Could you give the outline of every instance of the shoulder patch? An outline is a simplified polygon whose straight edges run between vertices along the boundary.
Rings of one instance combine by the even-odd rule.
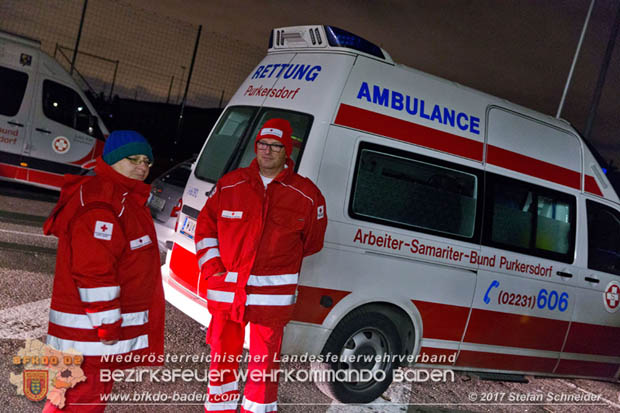
[[[324,205],[319,205],[317,208],[317,219],[319,220],[323,218],[324,218],[325,213],[324,212]]]
[[[108,222],[102,221],[96,221],[93,236],[98,239],[107,240],[111,240],[112,236],[113,228],[113,224]]]

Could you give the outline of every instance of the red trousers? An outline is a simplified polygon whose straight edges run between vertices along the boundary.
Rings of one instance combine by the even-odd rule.
[[[78,383],[72,388],[67,389],[65,393],[65,405],[63,409],[59,409],[48,400],[43,409],[42,413],[103,413],[106,407],[106,401],[101,401],[101,395],[111,393],[114,381],[101,382],[100,377],[100,368],[85,358],[81,366],[81,368],[86,377],[86,381]]]
[[[211,347],[211,357],[208,396],[205,405],[205,412],[235,412],[239,398],[238,377],[239,361],[241,360],[244,340],[245,324],[230,321],[214,315],[207,331],[207,342]],[[275,371],[279,369],[279,359],[284,325],[274,326],[267,326],[254,323],[250,323],[250,346],[247,376],[241,408],[241,412],[266,413],[277,411],[277,403],[278,381]]]

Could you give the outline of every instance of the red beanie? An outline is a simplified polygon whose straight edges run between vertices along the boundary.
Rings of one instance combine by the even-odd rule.
[[[265,122],[257,135],[255,141],[255,153],[257,150],[257,142],[262,139],[266,138],[278,140],[284,146],[287,157],[290,157],[292,150],[292,129],[290,124],[287,120],[279,118],[273,118]]]

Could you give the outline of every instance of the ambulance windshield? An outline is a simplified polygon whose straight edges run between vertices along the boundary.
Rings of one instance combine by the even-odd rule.
[[[313,119],[311,115],[280,109],[239,106],[237,107],[229,107],[214,129],[201,155],[195,170],[196,178],[210,182],[215,182],[225,173],[235,168],[248,166],[255,157],[254,148],[254,138],[265,121],[272,118],[284,118],[290,122],[293,130],[293,149],[291,157],[297,167],[307,137],[311,127]]]

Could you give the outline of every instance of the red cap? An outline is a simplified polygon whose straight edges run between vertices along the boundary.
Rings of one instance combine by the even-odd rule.
[[[284,145],[287,158],[290,157],[292,150],[292,129],[290,124],[287,120],[279,118],[273,118],[265,122],[257,135],[255,141],[255,153],[257,150],[257,142],[262,139],[266,138],[279,140],[277,141]]]

